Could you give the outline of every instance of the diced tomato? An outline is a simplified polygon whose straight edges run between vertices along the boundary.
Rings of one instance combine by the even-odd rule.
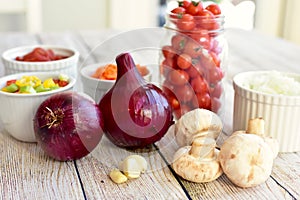
[[[12,84],[12,83],[16,83],[16,79],[12,79],[14,80],[9,80],[6,82],[6,86],[8,86]]]
[[[60,80],[58,83],[58,84],[60,87],[64,87],[64,86],[68,85],[68,81]]]
[[[38,47],[36,48],[33,49],[33,50],[22,57],[21,56],[17,56],[16,59],[18,61],[36,62],[46,61],[50,61],[63,59],[67,58],[67,56],[59,55],[55,54],[53,50],[51,49],[46,49],[48,50]]]

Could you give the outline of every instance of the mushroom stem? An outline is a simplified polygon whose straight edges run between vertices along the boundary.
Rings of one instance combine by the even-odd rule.
[[[248,126],[246,132],[246,133],[255,134],[260,136],[264,136],[265,132],[265,123],[263,119],[261,118],[253,118],[255,119],[250,119],[248,122]]]
[[[209,137],[198,137],[200,138],[196,138],[193,142],[190,150],[188,154],[196,158],[207,158],[205,159],[213,158],[214,156],[214,149],[216,145],[216,143],[214,139]]]

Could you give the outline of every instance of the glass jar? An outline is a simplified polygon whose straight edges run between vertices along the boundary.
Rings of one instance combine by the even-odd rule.
[[[213,17],[201,16],[195,16],[191,19],[186,19],[178,14],[166,13],[166,22],[164,26],[166,32],[161,42],[161,52],[159,57],[160,69],[160,83],[162,88],[166,94],[173,109],[175,118],[178,119],[185,113],[196,108],[201,108],[210,110],[222,117],[224,113],[224,91],[223,82],[227,66],[227,62],[228,48],[226,39],[224,37],[224,16],[218,15]]]

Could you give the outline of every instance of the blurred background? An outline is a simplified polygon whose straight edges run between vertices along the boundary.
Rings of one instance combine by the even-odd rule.
[[[125,30],[146,27],[162,26],[164,22],[164,14],[170,2],[171,1],[165,0],[74,0],[0,0],[0,31],[10,32],[9,31],[41,32],[77,30],[92,30],[115,29]],[[255,29],[269,35],[283,38],[298,44],[300,44],[300,26],[297,15],[300,8],[300,0],[215,0],[221,7],[225,16],[225,27],[229,28],[234,27],[249,30]]]

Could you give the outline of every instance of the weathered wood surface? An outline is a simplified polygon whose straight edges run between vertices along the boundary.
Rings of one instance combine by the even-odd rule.
[[[1,193],[0,199],[186,199],[190,198],[197,199],[300,199],[300,153],[291,153],[279,154],[275,161],[272,174],[266,183],[256,187],[247,189],[242,189],[235,186],[223,175],[218,180],[204,184],[197,184],[185,181],[173,174],[170,168],[173,155],[178,148],[170,131],[161,141],[156,143],[156,148],[142,152],[132,152],[120,149],[113,145],[104,137],[96,150],[84,158],[73,162],[58,162],[48,158],[37,144],[20,142],[11,137],[0,128],[0,189]],[[279,39],[265,36],[257,32],[250,32],[239,30],[229,30],[225,33],[229,43],[230,53],[226,84],[226,100],[227,104],[226,121],[224,129],[229,134],[231,130],[233,97],[232,78],[237,72],[259,69],[272,69],[284,71],[300,72],[299,64],[300,60],[300,47]],[[31,35],[20,33],[0,33],[0,53],[9,48],[22,45],[37,44],[56,44],[76,48],[80,53],[79,69],[85,65],[102,61],[106,59],[112,59],[108,56],[109,50],[103,51],[103,44],[113,36],[118,39],[118,31],[104,31],[98,32],[80,32],[46,33]],[[129,181],[125,184],[117,185],[112,182],[107,175],[114,166],[126,156],[133,153],[142,154],[147,160],[149,165],[149,170],[138,179]],[[124,50],[128,50],[127,43],[131,50],[139,45],[154,46],[159,44],[160,31],[156,32],[149,37],[137,32],[139,36],[134,39],[144,41],[136,44],[128,39],[117,48],[109,47],[115,53]],[[4,73],[2,63],[0,63],[0,76]],[[78,81],[77,90],[82,89]]]

